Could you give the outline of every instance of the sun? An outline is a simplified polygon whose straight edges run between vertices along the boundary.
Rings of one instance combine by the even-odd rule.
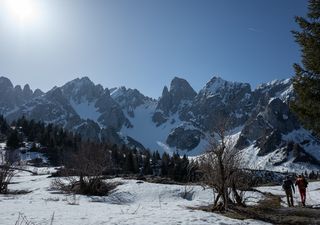
[[[37,19],[38,15],[38,13],[36,5],[34,0],[5,0],[5,5],[7,8],[8,12],[13,18],[14,19],[23,24],[33,22]]]

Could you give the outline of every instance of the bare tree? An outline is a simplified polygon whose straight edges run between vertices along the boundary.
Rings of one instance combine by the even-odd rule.
[[[0,151],[0,193],[3,194],[7,194],[8,192],[8,185],[13,177],[15,173],[14,174],[14,170],[11,165],[6,158],[4,153]]]
[[[217,196],[215,196],[214,204],[214,208],[216,208],[220,199],[222,199],[223,206],[222,206],[225,211],[228,207],[228,203],[234,203],[244,205],[243,200],[243,196],[242,191],[246,188],[247,182],[245,177],[245,173],[242,169],[242,164],[241,155],[239,150],[235,148],[235,141],[228,137],[226,137],[226,123],[222,123],[216,131],[216,137],[219,138],[212,139],[205,154],[202,155],[199,160],[199,166],[201,171],[202,171],[204,183],[213,189]],[[221,203],[220,206],[221,209]]]
[[[10,164],[6,163],[2,165],[0,165],[0,193],[3,194],[7,194],[8,192],[8,185],[13,177],[14,175],[14,170],[11,166]]]
[[[102,145],[90,143],[83,143],[80,147],[78,152],[71,155],[66,163],[62,174],[63,178],[56,178],[52,183],[52,187],[58,189],[68,192],[80,194],[93,195],[104,195],[108,193],[108,191],[114,187],[114,184],[107,183],[103,181],[103,176],[104,172],[112,167],[112,163],[110,151]]]

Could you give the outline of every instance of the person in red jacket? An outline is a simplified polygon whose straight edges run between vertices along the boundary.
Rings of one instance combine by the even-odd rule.
[[[299,191],[301,198],[302,205],[305,206],[306,196],[306,190],[308,183],[306,179],[303,177],[305,176],[299,175],[295,182],[295,185],[298,186]]]

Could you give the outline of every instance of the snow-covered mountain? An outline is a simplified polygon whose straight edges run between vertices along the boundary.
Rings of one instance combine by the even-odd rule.
[[[14,87],[8,78],[0,77],[0,112],[10,120],[15,119],[23,115],[28,118],[58,124],[68,129],[79,133],[85,137],[95,140],[107,141],[118,144],[127,144],[135,147],[172,153],[178,151],[182,154],[193,156],[203,153],[214,131],[224,121],[228,121],[228,137],[233,138],[237,147],[243,152],[249,166],[258,169],[269,168],[278,170],[289,169],[320,169],[320,142],[308,131],[303,128],[288,107],[288,103],[294,94],[290,79],[273,81],[252,89],[249,84],[226,81],[219,77],[214,77],[197,93],[186,80],[176,77],[172,81],[169,87],[164,87],[161,97],[157,100],[145,96],[137,90],[123,87],[108,89],[93,83],[89,78],[85,77],[71,81],[61,87],[55,87],[46,93],[37,90],[33,92],[27,84],[22,90],[20,86]]]
[[[31,99],[42,95],[43,93],[41,90],[37,89],[33,92],[30,88],[28,84],[25,85],[23,89],[22,89],[20,85],[14,86],[13,85],[9,79],[4,77],[0,77],[0,114],[5,115],[5,116],[16,110],[21,106],[31,100]]]

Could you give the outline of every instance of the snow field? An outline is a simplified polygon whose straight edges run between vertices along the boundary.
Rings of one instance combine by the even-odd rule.
[[[320,182],[318,181],[316,182],[309,182],[306,194],[306,205],[309,207],[315,208],[319,208],[320,206]],[[281,205],[287,207],[287,201],[284,190],[283,191],[281,186],[272,186],[270,187],[259,187],[258,189],[261,191],[266,192],[270,192],[270,193],[282,196],[281,201]],[[299,192],[296,186],[295,187],[295,194],[293,195],[294,201],[294,206],[301,205],[301,201]]]
[[[50,183],[53,178],[48,178],[48,175],[33,176],[26,172],[20,172],[13,178],[13,183],[8,187],[12,190],[29,190],[33,192],[22,195],[0,195],[0,225],[10,225],[15,224],[20,212],[30,220],[38,225],[44,225],[49,224],[51,218],[54,213],[54,225],[98,225],[102,224],[115,225],[147,225],[151,224],[162,225],[176,225],[180,224],[185,225],[206,225],[210,224],[225,225],[250,225],[267,224],[260,221],[248,220],[243,221],[231,219],[220,215],[197,210],[193,210],[187,207],[193,207],[210,204],[213,198],[213,194],[211,190],[196,186],[169,185],[148,183],[139,183],[135,180],[121,180],[122,184],[111,194],[105,197],[70,196],[50,190]],[[184,198],[185,189],[191,193]]]

